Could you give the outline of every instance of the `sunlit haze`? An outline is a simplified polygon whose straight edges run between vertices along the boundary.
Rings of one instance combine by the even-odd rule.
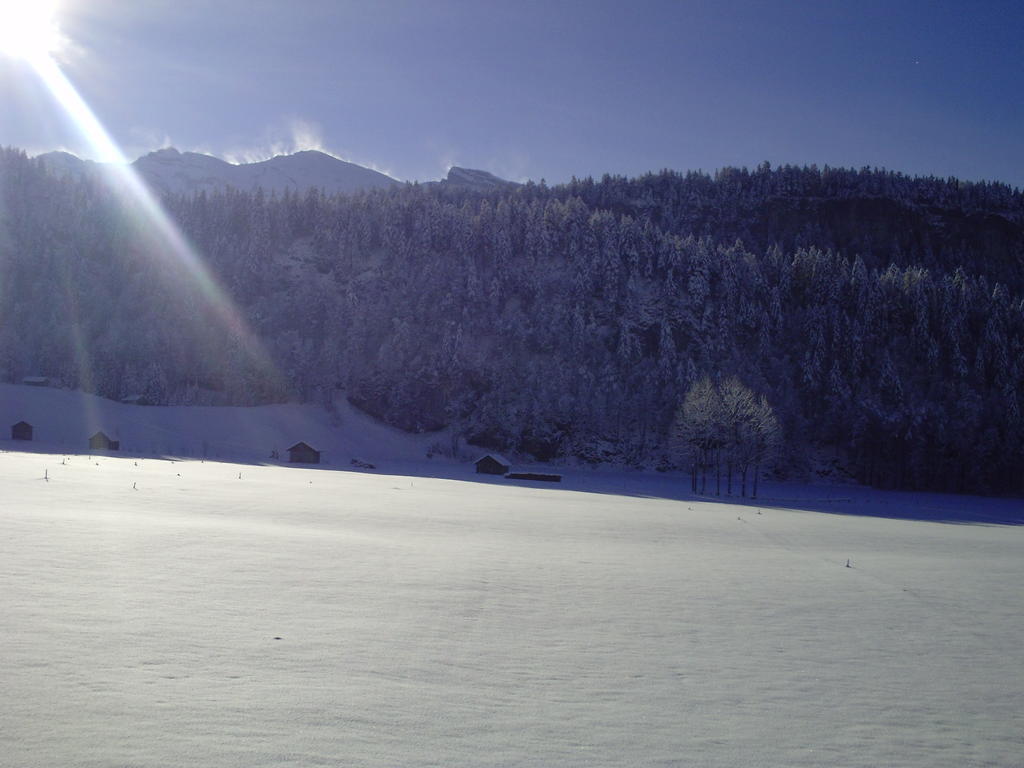
[[[220,320],[222,331],[236,337],[251,359],[260,367],[269,370],[271,366],[259,342],[253,335],[229,298],[149,188],[127,163],[125,155],[95,113],[51,55],[60,36],[55,26],[53,5],[7,2],[0,11],[9,11],[15,22],[13,31],[4,35],[4,50],[25,60],[40,84],[49,94],[61,119],[71,126],[86,155],[109,164],[107,171],[117,188],[126,196],[127,204],[136,211],[152,241],[150,252],[154,258],[170,260],[176,268],[180,287],[201,297]],[[87,363],[86,340],[75,337],[80,377],[87,382],[92,374]],[[16,30],[21,30],[20,42]]]
[[[55,52],[60,46],[61,38],[56,19],[56,4],[51,0],[0,0],[0,54],[17,59],[35,59]]]

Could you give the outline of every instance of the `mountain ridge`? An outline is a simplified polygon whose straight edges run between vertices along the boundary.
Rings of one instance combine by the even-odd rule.
[[[318,150],[303,150],[250,163],[232,163],[212,155],[166,147],[144,154],[129,164],[152,188],[162,194],[194,194],[202,191],[211,192],[229,188],[251,191],[261,188],[270,194],[317,188],[329,193],[352,193],[358,191],[402,186],[402,182],[378,171],[343,160]],[[423,184],[468,188],[484,191],[518,185],[482,170],[452,167],[444,179]],[[79,177],[101,171],[110,165],[80,158],[66,151],[53,151],[36,156],[52,174],[63,176]]]
[[[425,186],[437,186],[443,188],[457,187],[474,189],[478,191],[490,191],[498,189],[509,189],[520,186],[519,183],[503,179],[489,172],[477,169],[471,169],[458,166],[452,166],[444,179],[437,181],[429,181],[424,183]]]

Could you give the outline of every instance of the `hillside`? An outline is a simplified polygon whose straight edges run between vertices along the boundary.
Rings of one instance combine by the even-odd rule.
[[[696,381],[737,379],[769,404],[782,431],[774,470],[799,477],[827,462],[836,474],[880,486],[967,492],[1020,493],[1024,485],[1024,195],[1004,185],[908,177],[884,171],[804,168],[725,169],[714,176],[667,172],[631,179],[578,180],[562,186],[413,185],[334,196],[311,192],[275,197],[240,191],[166,197],[165,207],[192,250],[184,254],[157,240],[132,207],[91,183],[66,183],[15,151],[0,152],[0,381],[38,374],[115,399],[140,392],[158,403],[255,405],[287,401],[322,402],[340,389],[362,410],[408,432],[447,429],[480,446],[546,459],[567,458],[632,467],[680,467],[694,459],[672,443],[675,414]]]

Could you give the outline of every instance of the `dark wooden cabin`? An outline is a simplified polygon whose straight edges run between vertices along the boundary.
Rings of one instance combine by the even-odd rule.
[[[110,439],[104,432],[99,431],[89,438],[89,446],[90,450],[104,450],[115,451],[119,450],[119,441]]]
[[[289,463],[297,463],[320,464],[320,451],[313,448],[304,442],[299,442],[287,449],[289,453]]]
[[[475,462],[476,473],[500,475],[504,475],[511,469],[511,463],[499,454],[492,453],[484,455]]]
[[[21,421],[11,426],[11,440],[22,440],[29,441],[33,440],[33,429],[32,425],[24,421]]]

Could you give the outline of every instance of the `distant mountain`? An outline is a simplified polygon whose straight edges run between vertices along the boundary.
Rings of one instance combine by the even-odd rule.
[[[130,165],[158,192],[189,195],[201,191],[214,191],[229,187],[244,190],[263,188],[267,193],[319,188],[329,193],[349,193],[362,190],[392,187],[402,183],[386,175],[315,150],[302,151],[289,155],[280,155],[264,161],[245,164],[233,164],[209,155],[193,152],[181,152],[173,148],[164,148],[142,156]],[[425,186],[482,191],[513,188],[520,185],[500,178],[486,171],[453,166],[443,180],[425,182]],[[37,156],[54,175],[75,177],[103,169],[105,164],[81,159],[67,152],[55,151]]]
[[[249,188],[243,175],[245,166],[231,164],[211,156],[193,152],[182,153],[172,148],[166,148],[143,155],[131,165],[153,188],[166,193],[193,193],[201,190],[210,191],[218,190],[228,186],[239,188]]]
[[[98,166],[93,161],[85,161],[70,153],[62,151],[53,151],[38,156],[37,159],[43,161],[47,169],[55,176],[70,176],[76,178]]]
[[[300,190],[316,187],[330,193],[348,193],[360,190],[395,186],[401,183],[389,176],[318,151],[304,151],[289,155],[283,155],[261,162],[235,165],[209,155],[167,148],[152,152],[136,160],[132,165],[151,187],[162,193],[191,194],[201,191],[214,191],[229,187],[245,190],[253,190],[260,187],[269,192],[282,192],[287,189]],[[82,160],[66,152],[52,152],[38,156],[53,174],[75,176],[102,168],[103,164]]]
[[[504,180],[486,171],[453,166],[449,169],[446,179],[434,182],[425,182],[430,186],[470,188],[480,191],[488,191],[503,188],[510,188],[520,186],[515,182]]]

